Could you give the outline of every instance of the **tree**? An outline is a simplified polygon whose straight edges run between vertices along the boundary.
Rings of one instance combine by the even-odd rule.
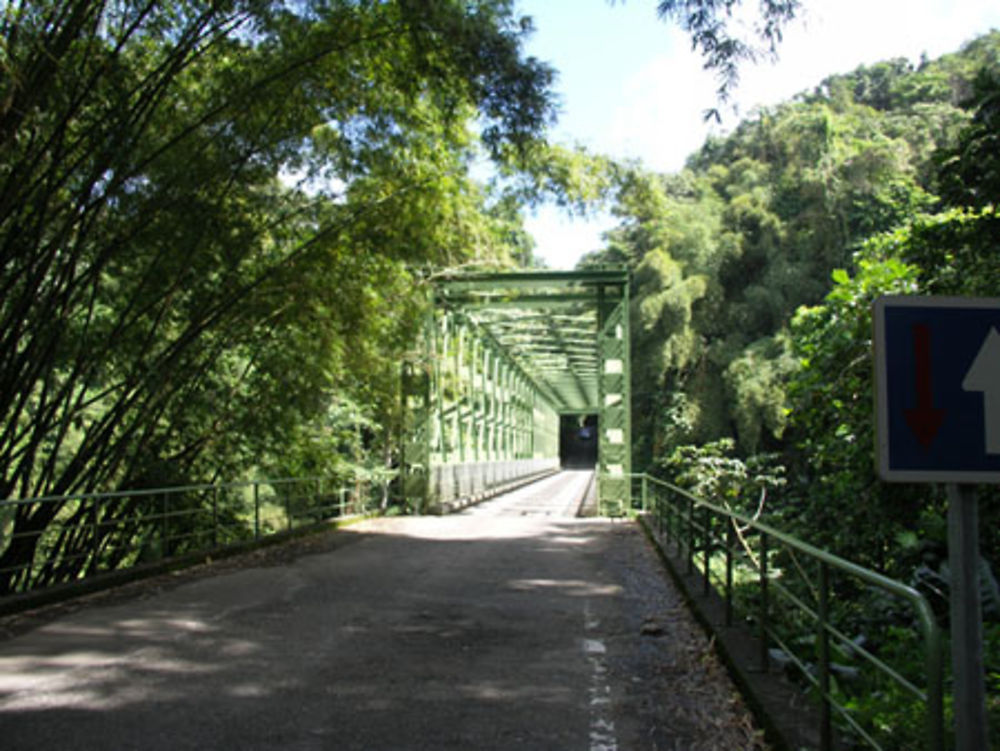
[[[463,262],[471,256],[499,264],[509,260],[504,224],[467,177],[474,118],[491,157],[517,166],[530,153],[550,116],[548,67],[522,57],[520,45],[527,26],[513,16],[512,2],[260,2],[253,0],[106,3],[89,0],[32,0],[6,4],[1,21],[4,72],[0,85],[0,498],[170,484],[248,467],[327,412],[332,394],[378,345],[396,352],[415,324],[396,307],[384,309],[378,286],[388,280],[412,293],[421,266]],[[40,536],[62,506],[20,507],[0,559],[0,591],[22,583]],[[73,570],[48,570],[45,578],[73,576]],[[59,538],[54,553],[80,542]],[[127,507],[106,512],[127,517]]]
[[[971,117],[957,106],[982,60],[996,51],[1000,36],[993,33],[942,59],[924,62],[918,70],[896,60],[828,78],[815,90],[746,118],[727,137],[709,139],[680,173],[666,176],[646,173],[633,164],[614,167],[613,209],[620,222],[607,236],[607,247],[586,262],[625,262],[633,269],[634,361],[634,455],[639,466],[669,455],[682,443],[734,438],[741,453],[780,450],[786,443],[787,380],[796,370],[786,330],[799,308],[820,306],[831,289],[831,273],[851,267],[854,252],[869,238],[909,224],[939,208],[934,151],[951,145]],[[987,287],[996,276],[982,239],[972,247],[971,214],[951,226],[957,237],[939,247],[978,256],[974,278]],[[935,275],[942,290],[952,265],[947,256],[906,259]],[[663,302],[669,297],[689,300],[686,306],[673,307]],[[945,232],[939,220],[919,232]],[[930,251],[930,243],[920,243],[921,252]]]
[[[972,120],[960,135],[954,147],[943,151],[940,156],[940,190],[944,199],[952,206],[966,206],[978,209],[988,209],[995,213],[1000,205],[1000,65],[982,68],[973,82],[973,93],[965,104],[975,108]]]

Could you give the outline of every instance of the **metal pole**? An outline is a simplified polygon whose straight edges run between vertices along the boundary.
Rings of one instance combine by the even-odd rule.
[[[667,527],[667,520],[664,513],[668,510],[664,508],[664,499],[662,493],[658,493],[654,495],[654,507],[657,518],[659,534],[661,540],[664,538]]]
[[[759,585],[761,598],[759,619],[760,623],[759,635],[760,641],[760,670],[766,674],[769,670],[768,635],[768,611],[769,607],[768,594],[768,535],[761,531],[760,538],[760,572]]]
[[[253,484],[254,518],[254,536],[255,540],[260,540],[260,514],[259,491],[259,483],[255,481]]]
[[[832,747],[829,651],[829,634],[827,628],[829,616],[829,570],[827,564],[821,561],[819,574],[818,635],[819,680],[821,697],[821,711],[820,744],[821,751],[829,751]]]
[[[732,626],[733,602],[733,550],[735,542],[735,520],[731,519],[726,519],[726,559],[725,610],[725,624],[727,627]]]
[[[213,522],[212,527],[212,548],[218,547],[218,523],[219,519],[218,506],[219,486],[213,486],[212,505]]]
[[[689,499],[688,504],[686,546],[686,555],[687,561],[686,572],[689,576],[693,571],[694,541],[694,521],[693,517],[694,505],[694,501]]]
[[[681,511],[679,503],[676,502],[676,495],[671,491],[672,497],[675,500],[671,502],[670,509],[670,523],[672,539],[674,543],[676,555],[680,555],[682,547],[681,530]]]
[[[99,499],[92,499],[91,510],[92,534],[92,557],[90,567],[90,571],[97,571],[99,563],[100,542],[99,519]]]
[[[932,751],[942,751],[945,747],[944,739],[945,735],[944,727],[943,692],[944,654],[941,633],[932,620],[924,632],[926,657],[926,673],[928,678],[927,699],[927,716],[928,748]]]
[[[703,583],[702,592],[704,596],[708,596],[710,588],[710,568],[712,548],[711,533],[711,516],[708,507],[703,507],[703,543],[704,547],[703,552]]]
[[[165,491],[162,496],[162,512],[161,541],[160,559],[164,558],[169,555],[169,529],[168,506],[168,495]]]
[[[988,739],[985,703],[982,619],[978,577],[979,556],[977,500],[973,486],[948,484],[947,491],[949,500],[948,523],[949,563],[951,583],[951,595],[950,599],[952,660],[954,680],[954,704],[957,751],[977,751],[988,748]]]

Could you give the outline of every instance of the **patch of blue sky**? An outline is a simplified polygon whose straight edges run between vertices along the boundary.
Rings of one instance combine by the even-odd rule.
[[[527,53],[552,64],[560,72],[555,88],[560,101],[560,120],[551,133],[554,141],[568,145],[578,144],[615,158],[640,160],[651,171],[676,172],[711,132],[722,132],[738,123],[738,115],[725,112],[722,127],[705,121],[703,112],[716,105],[714,75],[704,71],[686,36],[678,28],[658,20],[655,0],[635,0],[613,3],[603,0],[519,0],[519,12],[534,17],[536,31],[527,44]],[[886,59],[905,56],[916,63],[923,53],[932,58],[957,49],[965,42],[1000,25],[1000,3],[991,0],[806,0],[800,17],[787,28],[777,62],[744,67],[734,99],[738,114],[747,114],[815,87],[827,76]],[[569,217],[557,207],[546,205],[527,212],[526,225],[537,241],[536,254],[552,268],[573,268],[582,255],[603,246],[601,234],[616,223],[608,212],[582,218]]]

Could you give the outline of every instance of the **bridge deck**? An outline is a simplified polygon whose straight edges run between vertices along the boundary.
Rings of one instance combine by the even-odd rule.
[[[316,539],[289,543],[313,554],[287,555],[282,565],[261,566],[262,557],[247,556],[241,566],[164,586],[147,585],[132,599],[84,608],[0,643],[0,732],[4,749],[383,749],[738,749],[758,747],[748,716],[635,525],[573,518],[589,473],[566,473],[449,517],[375,519]]]

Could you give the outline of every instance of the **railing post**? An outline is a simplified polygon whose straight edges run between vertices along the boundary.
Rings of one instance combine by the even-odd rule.
[[[641,490],[642,508],[643,512],[647,512],[649,510],[648,501],[648,486],[647,475],[644,473],[641,477]]]
[[[661,540],[665,537],[665,532],[669,531],[669,526],[665,517],[665,513],[668,509],[664,507],[664,499],[662,493],[654,493],[653,499],[654,507],[657,518],[658,529]]]
[[[259,482],[254,480],[253,485],[254,519],[254,540],[260,540],[260,513],[259,490]]]
[[[708,596],[710,589],[710,568],[712,548],[711,531],[711,515],[708,507],[703,507],[703,521],[702,525],[703,529],[703,579],[702,592],[704,596]]]
[[[97,571],[99,564],[99,554],[100,542],[98,518],[99,518],[99,499],[93,497],[92,501],[90,514],[91,518],[92,556],[90,571]]]
[[[346,510],[346,488],[340,488],[338,492],[339,494],[339,516],[344,518]]]
[[[219,486],[213,483],[212,502],[212,548],[218,547],[218,533],[219,511],[218,507],[219,493]]]
[[[821,751],[830,751],[832,744],[830,681],[829,650],[829,635],[827,627],[829,616],[829,570],[826,561],[820,561],[818,616],[818,643],[819,679],[821,698],[821,712],[820,747]]]
[[[760,671],[766,674],[769,670],[768,633],[768,612],[769,608],[768,595],[768,537],[766,533],[760,532],[760,563],[759,568],[760,576],[759,580],[760,598],[759,629],[760,647]]]
[[[726,539],[725,564],[726,568],[725,579],[725,624],[727,627],[732,626],[733,602],[733,550],[735,543],[735,520],[731,518],[726,520]]]
[[[673,491],[668,488],[663,490],[661,487],[659,499],[663,509],[664,523],[664,529],[667,540],[672,542],[676,539],[673,534]]]
[[[168,492],[163,492],[161,508],[162,513],[161,538],[161,559],[169,556],[169,541]]]
[[[686,557],[687,561],[686,572],[689,576],[693,571],[694,541],[694,521],[693,517],[694,507],[694,501],[688,498],[688,505],[686,538],[687,542],[686,547]]]
[[[944,661],[944,649],[941,631],[933,620],[933,615],[928,612],[924,622],[926,658],[925,662],[928,680],[927,699],[928,748],[932,751],[943,751],[945,746],[944,739],[943,679]]]
[[[681,524],[681,511],[679,503],[676,498],[676,492],[670,491],[674,500],[670,505],[668,526],[671,528],[671,536],[674,543],[676,555],[680,556],[682,547]]]

